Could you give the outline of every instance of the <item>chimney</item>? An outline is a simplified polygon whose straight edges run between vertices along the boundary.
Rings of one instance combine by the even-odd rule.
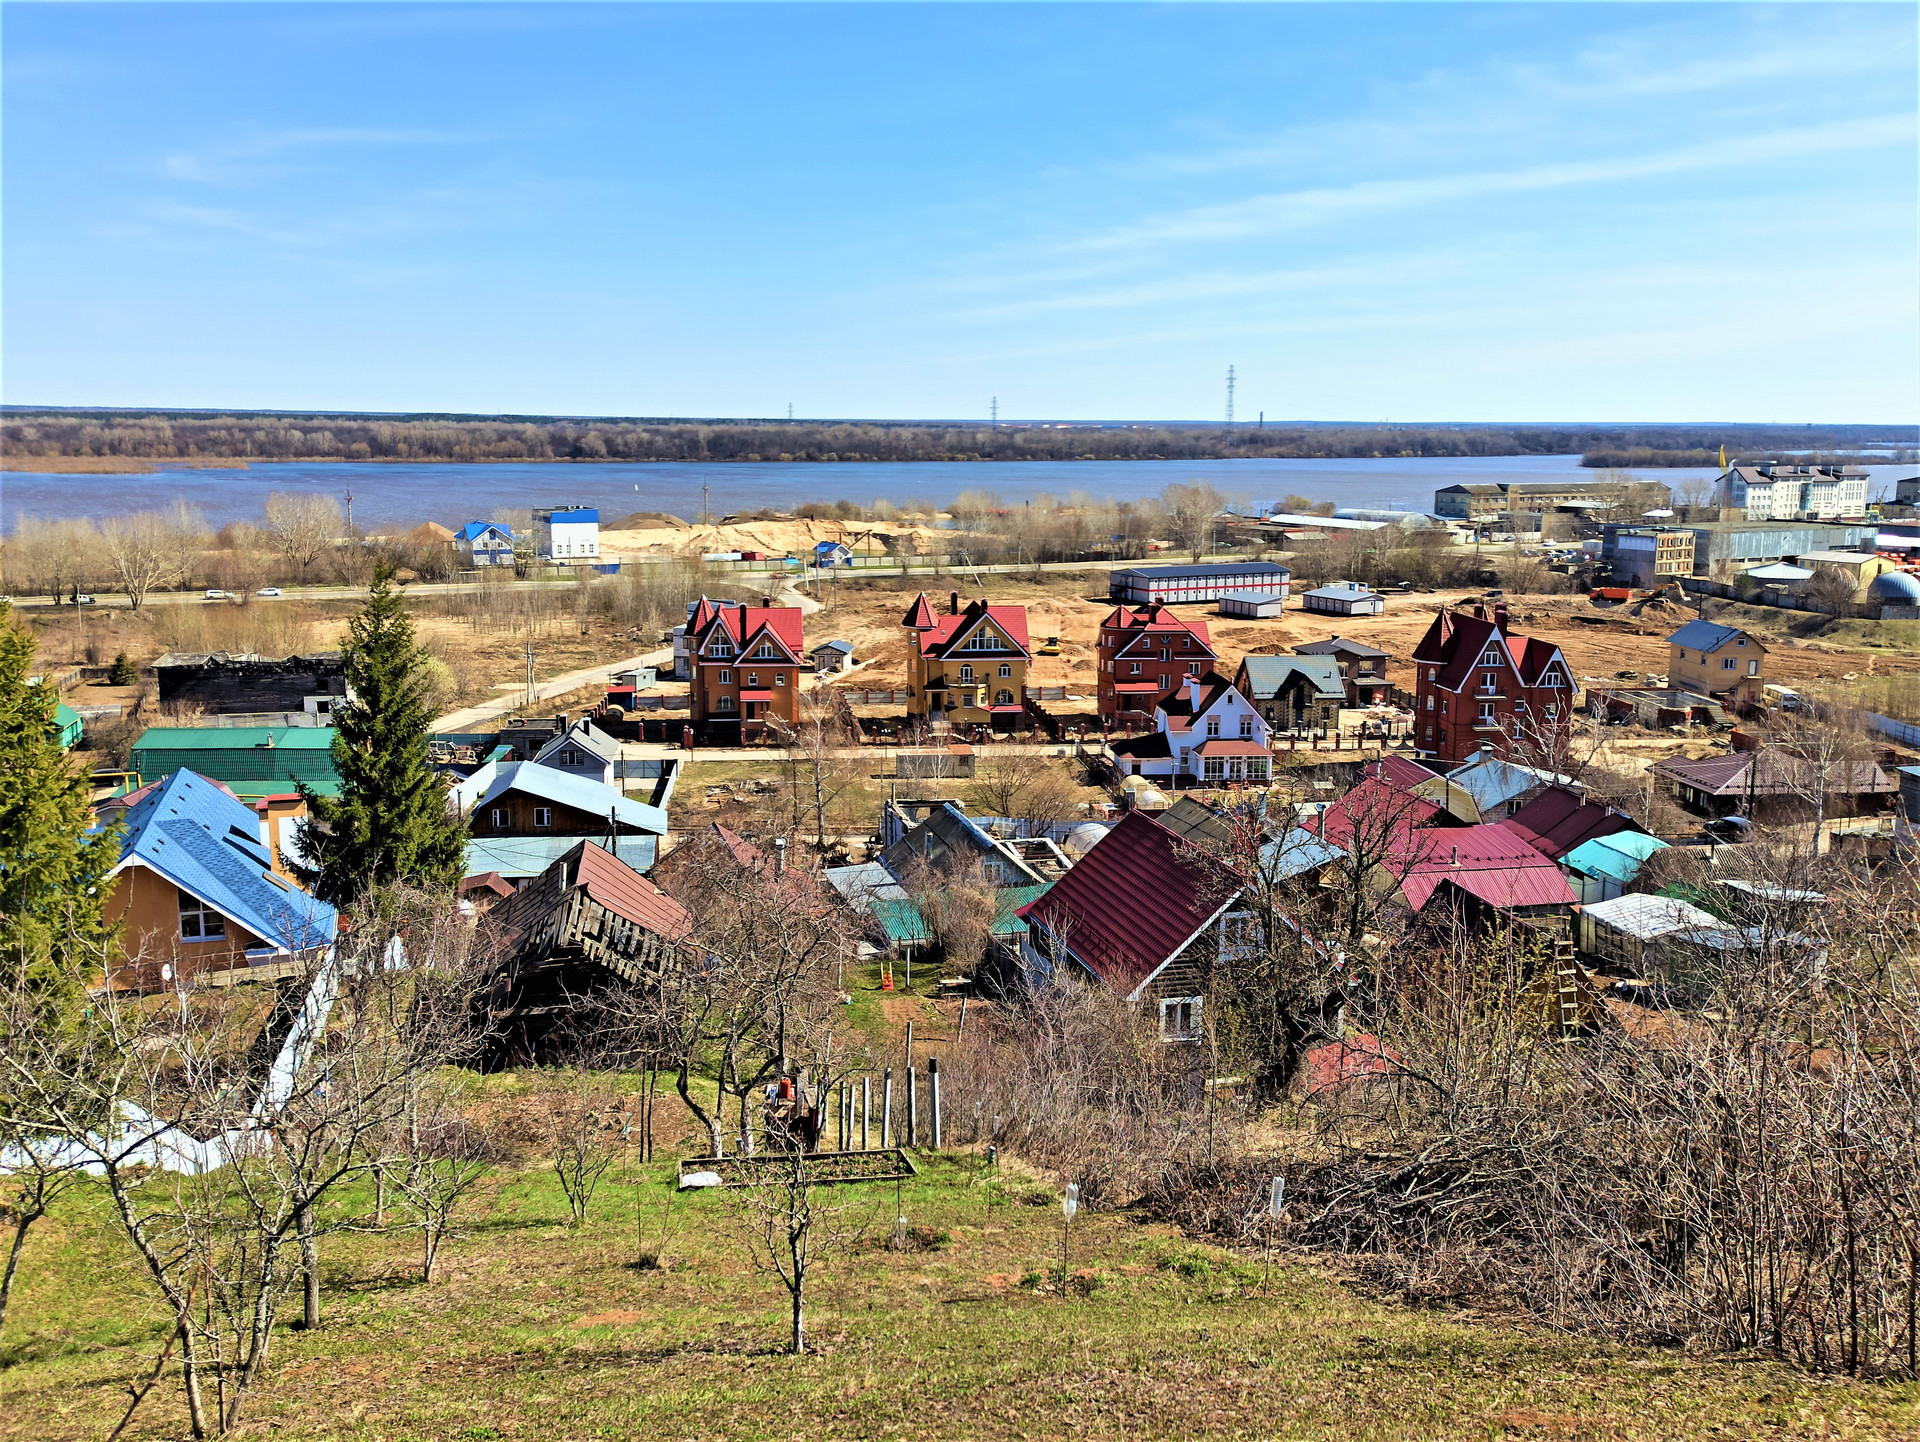
[[[783,837],[775,840],[774,876],[777,881],[782,877],[787,844]]]
[[[950,592],[950,614],[956,615],[959,614],[959,594],[956,589]]]
[[[1201,682],[1199,677],[1190,674],[1186,679],[1187,695],[1187,700],[1190,707],[1198,707],[1201,700]]]
[[[773,603],[771,594],[762,597],[760,603],[762,608],[771,608]]]
[[[1486,755],[1491,755],[1494,749],[1493,744],[1489,741],[1482,741],[1479,746],[1479,750]]]
[[[1459,849],[1457,845],[1452,846],[1452,865],[1457,867],[1459,862]]]
[[[1481,601],[1476,601],[1473,606],[1473,618],[1484,621],[1489,619],[1485,604]]]
[[[1494,611],[1494,621],[1500,633],[1504,635],[1509,633],[1509,625],[1510,619],[1509,610],[1506,602],[1502,600],[1497,602]]]

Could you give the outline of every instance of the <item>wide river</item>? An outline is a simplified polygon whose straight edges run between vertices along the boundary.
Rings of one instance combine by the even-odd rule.
[[[96,518],[187,503],[215,527],[234,521],[259,522],[269,492],[317,492],[352,499],[355,524],[375,528],[409,527],[430,520],[456,527],[469,520],[491,519],[495,511],[564,504],[599,507],[606,527],[635,511],[662,511],[697,521],[705,501],[713,516],[765,508],[787,510],[810,501],[931,501],[943,506],[968,489],[991,492],[1010,505],[1047,493],[1065,499],[1076,493],[1133,501],[1154,495],[1172,483],[1203,479],[1240,503],[1273,505],[1289,494],[1351,507],[1431,511],[1435,490],[1458,482],[1593,479],[1600,473],[1579,467],[1577,455],[1473,458],[1271,459],[1184,461],[825,463],[256,463],[246,470],[163,468],[146,475],[75,475],[0,471],[0,530],[10,531],[19,518]],[[1641,473],[1674,486],[1715,476],[1715,470],[1659,469]],[[1875,479],[1912,470],[1912,466],[1881,469]]]

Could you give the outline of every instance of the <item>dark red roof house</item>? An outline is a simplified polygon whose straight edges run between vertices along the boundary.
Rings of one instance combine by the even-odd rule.
[[[1556,863],[1585,841],[1622,832],[1648,833],[1628,815],[1583,798],[1564,787],[1550,786],[1499,825],[1509,828],[1521,839]]]
[[[1436,617],[1412,655],[1415,672],[1415,736],[1421,752],[1451,763],[1463,762],[1489,745],[1503,758],[1518,748],[1557,755],[1571,722],[1573,693],[1570,671],[1558,647],[1540,639],[1510,635],[1506,604],[1500,601],[1490,614],[1484,605],[1476,605],[1472,616],[1443,612]]]

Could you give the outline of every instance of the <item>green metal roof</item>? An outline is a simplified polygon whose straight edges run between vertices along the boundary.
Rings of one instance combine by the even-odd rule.
[[[337,795],[341,786],[331,758],[332,727],[154,727],[145,732],[132,748],[132,767],[148,781],[184,768],[223,782],[241,797],[255,797],[292,791],[301,782],[320,795]]]
[[[54,736],[63,749],[69,749],[81,739],[84,728],[83,720],[79,713],[64,703],[57,703],[54,720]]]
[[[896,945],[926,945],[933,939],[924,919],[913,900],[873,897],[870,901],[873,915],[883,928],[889,941]],[[1014,913],[1039,898],[1049,887],[1051,883],[993,889],[995,911],[991,934],[1000,938],[1016,937],[1025,932],[1025,922]]]

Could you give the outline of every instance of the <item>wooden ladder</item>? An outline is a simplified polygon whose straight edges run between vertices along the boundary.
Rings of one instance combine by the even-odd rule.
[[[1556,939],[1553,959],[1561,1036],[1569,1037],[1576,1033],[1581,1023],[1581,1003],[1579,991],[1579,969],[1572,940],[1564,936]]]

